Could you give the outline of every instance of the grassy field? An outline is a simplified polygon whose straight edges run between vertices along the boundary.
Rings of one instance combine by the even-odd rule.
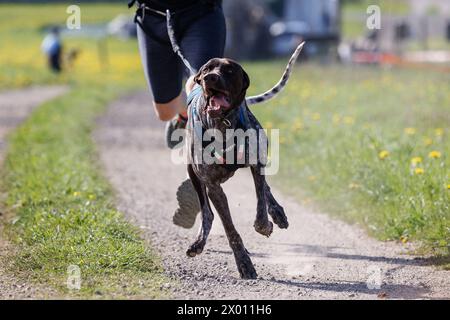
[[[450,146],[449,139],[450,107],[449,75],[423,70],[383,70],[372,68],[347,68],[332,66],[299,65],[296,69],[292,80],[280,98],[263,106],[253,107],[258,116],[268,128],[280,128],[281,156],[280,173],[275,179],[285,190],[297,196],[305,203],[313,202],[321,208],[349,221],[356,221],[367,227],[370,233],[382,239],[390,239],[403,241],[420,240],[436,254],[448,254],[450,242]],[[254,80],[251,92],[260,92],[275,80],[264,75],[279,73],[284,64],[265,65],[253,64],[247,68]]]
[[[11,267],[17,272],[32,272],[39,282],[48,283],[65,293],[68,265],[77,265],[81,269],[82,283],[81,290],[72,294],[84,296],[133,297],[159,298],[163,296],[160,287],[165,281],[159,259],[139,237],[138,230],[131,226],[114,207],[113,196],[108,184],[101,175],[90,134],[94,119],[104,110],[104,106],[119,93],[115,87],[104,87],[102,91],[80,86],[64,97],[43,105],[11,136],[9,152],[5,165],[4,186],[8,193],[7,207],[14,208],[15,219],[8,229],[10,238],[20,245]]]
[[[66,5],[32,6],[0,5],[0,37],[7,45],[0,50],[0,90],[42,83],[65,83],[71,86],[71,93],[41,107],[12,135],[8,156],[3,170],[2,189],[8,192],[7,205],[9,213],[17,218],[8,228],[9,234],[21,250],[11,260],[17,273],[34,274],[36,280],[56,286],[66,293],[64,281],[68,264],[80,265],[85,280],[82,292],[72,294],[91,296],[138,296],[160,297],[166,294],[158,289],[164,280],[158,258],[145,245],[134,228],[113,207],[113,196],[97,165],[95,149],[89,137],[95,118],[103,112],[105,105],[119,94],[145,85],[135,41],[123,41],[107,38],[110,64],[102,66],[97,56],[97,39],[65,38],[66,48],[80,48],[81,54],[71,71],[58,76],[49,73],[39,49],[43,35],[39,30],[50,23],[64,23]],[[449,137],[450,110],[449,75],[425,70],[387,70],[301,64],[296,70],[286,92],[271,103],[253,108],[267,128],[281,128],[281,170],[274,182],[307,205],[313,205],[349,221],[361,223],[372,234],[382,239],[392,239],[404,242],[416,240],[436,254],[448,255],[450,240],[450,204]],[[282,62],[244,63],[252,81],[249,93],[258,93],[272,85],[277,79],[286,64]],[[84,23],[107,21],[119,13],[127,13],[126,5],[92,5],[82,4],[82,17]]]
[[[99,39],[93,38],[69,37],[64,43],[64,50],[78,49],[80,54],[73,68],[64,74],[56,75],[47,70],[45,58],[40,50],[40,44],[45,34],[42,28],[55,24],[64,26],[68,15],[66,11],[67,5],[59,4],[17,5],[0,5],[0,37],[5,44],[0,51],[0,90],[9,87],[23,87],[33,84],[46,83],[65,83],[75,85],[79,83],[105,83],[137,85],[142,84],[143,75],[140,61],[137,54],[137,46],[135,42],[126,42],[112,38],[107,38],[106,41],[109,54],[109,64],[106,68],[100,61],[98,51]],[[107,22],[119,14],[132,14],[132,10],[128,10],[127,5],[113,4],[82,4],[82,24],[99,24]]]
[[[73,69],[59,76],[49,73],[39,49],[43,35],[40,28],[51,23],[63,24],[66,16],[64,5],[47,5],[30,6],[0,5],[0,37],[7,42],[0,52],[0,90],[37,84],[62,83],[71,85],[71,93],[41,106],[10,138],[8,152],[2,172],[1,189],[8,194],[5,205],[8,212],[8,224],[5,232],[17,246],[9,264],[10,270],[19,276],[32,276],[37,282],[57,288],[65,296],[105,298],[111,297],[160,298],[168,295],[160,286],[168,281],[163,275],[159,258],[141,238],[137,229],[126,222],[122,214],[114,209],[114,196],[97,163],[96,151],[90,136],[96,117],[102,113],[107,103],[119,95],[144,85],[136,43],[107,39],[110,65],[106,67],[101,64],[97,55],[97,39],[71,38],[65,42],[66,48],[78,48],[82,52]],[[126,5],[82,5],[82,18],[84,23],[109,21],[119,13],[127,12]],[[68,290],[66,286],[68,265],[78,265],[81,270],[81,291]]]

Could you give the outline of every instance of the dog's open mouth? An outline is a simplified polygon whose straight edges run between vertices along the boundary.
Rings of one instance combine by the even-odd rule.
[[[216,89],[208,89],[207,91],[208,95],[208,99],[207,112],[211,114],[216,114],[222,110],[223,109],[228,109],[231,105],[231,100],[229,96],[228,92]]]

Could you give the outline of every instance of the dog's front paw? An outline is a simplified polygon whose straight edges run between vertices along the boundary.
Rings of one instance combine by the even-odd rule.
[[[186,252],[187,256],[191,257],[195,257],[197,255],[201,254],[204,248],[204,244],[205,245],[203,241],[196,241],[190,246]]]
[[[279,228],[283,229],[287,229],[289,225],[286,215],[285,215],[283,207],[279,205],[269,205],[268,210],[269,215],[271,216],[273,221]]]
[[[273,230],[273,226],[272,222],[268,221],[264,224],[261,223],[257,221],[255,221],[254,226],[255,230],[259,233],[267,237],[268,237],[272,234]]]

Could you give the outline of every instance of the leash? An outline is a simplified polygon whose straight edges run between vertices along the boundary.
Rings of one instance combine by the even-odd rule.
[[[167,29],[169,37],[172,47],[173,50],[180,58],[189,71],[191,76],[196,74],[197,72],[190,64],[186,58],[185,58],[180,49],[180,48],[177,43],[175,37],[175,35],[171,19],[171,14],[169,10],[166,10],[166,15],[165,13],[166,19]]]

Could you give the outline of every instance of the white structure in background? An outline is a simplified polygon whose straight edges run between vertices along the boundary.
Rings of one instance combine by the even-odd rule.
[[[111,35],[117,36],[117,37],[125,39],[136,36],[136,26],[132,18],[128,15],[120,14],[107,24],[107,33]]]
[[[413,15],[422,15],[428,13],[432,11],[436,11],[445,16],[450,17],[450,0],[409,0],[410,5]]]

